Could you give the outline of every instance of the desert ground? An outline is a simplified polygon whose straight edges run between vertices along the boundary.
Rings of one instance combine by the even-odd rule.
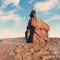
[[[11,41],[10,40],[8,41],[8,40],[5,40],[6,42],[4,43],[4,42],[2,42],[2,40],[0,41],[0,60],[60,60],[60,38],[50,38],[50,41],[44,44],[41,44],[39,43],[39,44],[27,43],[23,40],[24,42],[22,43],[18,40],[13,41],[13,44],[12,41]],[[17,43],[15,43],[16,41]],[[9,42],[10,41],[10,43]],[[13,39],[12,40],[13,40]],[[3,41],[4,41],[4,40]],[[17,42],[18,41],[18,42]]]

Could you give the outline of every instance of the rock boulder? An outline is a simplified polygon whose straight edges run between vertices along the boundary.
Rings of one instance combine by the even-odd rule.
[[[31,42],[36,43],[41,43],[49,41],[48,32],[50,30],[50,26],[44,22],[40,19],[36,18],[31,18],[28,23],[27,30],[26,29],[25,35],[27,43],[33,43]]]

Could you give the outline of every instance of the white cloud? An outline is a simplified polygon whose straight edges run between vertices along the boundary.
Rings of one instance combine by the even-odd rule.
[[[0,20],[4,21],[5,22],[9,20],[13,20],[17,22],[18,22],[23,19],[18,15],[16,14],[8,14],[6,15],[2,15],[0,16]]]
[[[12,29],[7,29],[9,30],[5,29],[3,30],[4,29],[0,29],[0,38],[11,38],[16,37],[14,38],[19,37],[24,37],[24,31],[19,31],[21,30],[17,31]],[[22,34],[22,32],[23,32],[23,33]]]
[[[0,15],[4,14],[2,13],[4,12],[0,11]]]
[[[54,24],[54,25],[50,27],[49,36],[52,37],[60,37],[60,27],[59,29],[60,25],[58,22],[59,19],[60,22],[60,16],[59,15],[55,15],[55,16],[51,18],[44,22],[48,22],[49,23],[56,20],[57,22],[55,22],[59,24]]]
[[[52,20],[60,19],[60,16],[59,15],[55,15],[55,16],[45,21],[47,22],[54,21]]]
[[[15,22],[15,24],[14,27],[9,28],[9,29],[7,28],[7,29],[0,29],[0,38],[13,38],[13,37],[23,37],[25,32],[24,30],[21,30],[19,29],[20,26],[18,26],[24,24],[25,17],[22,18],[20,15],[17,14],[14,14],[15,11],[14,10],[12,10],[6,13],[4,13],[3,11],[0,11],[1,14],[0,14],[0,21],[2,21],[3,23],[6,23],[7,21],[12,20]],[[16,28],[17,30],[14,29]],[[14,28],[14,27],[16,27]],[[18,30],[19,29],[19,30]]]
[[[44,11],[42,12],[48,11],[54,8],[55,6],[56,8],[56,4],[57,5],[59,1],[57,0],[48,0],[45,2],[39,2],[35,3],[35,5],[34,6],[37,11]]]
[[[55,25],[57,26],[51,27],[49,34],[50,37],[60,37],[60,27],[59,29],[60,25]]]
[[[14,25],[18,26],[20,22],[22,22],[24,19],[20,16],[16,14],[14,14],[10,12],[8,13],[4,15],[5,14],[0,15],[0,20],[5,23],[6,22],[10,20],[13,20],[16,24]]]
[[[24,21],[25,19],[25,17],[22,18],[20,15],[16,14],[15,13],[16,9],[11,10],[7,12],[4,12],[4,8],[5,8],[10,4],[12,3],[14,7],[15,5],[17,9],[22,9],[19,4],[20,2],[20,0],[3,0],[2,6],[0,8],[1,8],[0,13],[0,21],[2,21],[2,23],[5,23],[9,21],[9,20],[13,20],[15,23],[14,27],[12,29],[12,26],[9,30],[8,28],[6,29],[0,29],[0,38],[6,38],[15,37],[19,37],[24,36],[24,31],[17,30],[19,31],[15,30],[15,27],[17,29],[21,26],[18,26],[24,23],[23,19]]]
[[[29,0],[28,4],[29,3],[30,4],[34,1],[36,0]]]
[[[15,12],[15,8],[14,10],[11,10],[5,14],[13,14]]]
[[[60,9],[60,0],[59,0],[58,5],[55,9]]]
[[[13,6],[15,6],[20,9],[21,9],[20,4],[19,6],[20,0],[3,0],[3,2],[1,8],[5,8],[10,4],[11,4],[12,2]]]

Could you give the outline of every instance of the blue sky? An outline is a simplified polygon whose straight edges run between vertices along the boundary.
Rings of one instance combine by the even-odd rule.
[[[37,18],[41,19],[50,25],[50,29],[49,34],[50,37],[60,37],[60,27],[59,29],[60,25],[60,0],[0,0],[0,38],[7,38],[16,37],[20,37],[24,36],[25,30],[26,32],[26,27],[30,18],[29,15],[31,11],[32,8],[35,8],[37,12],[37,14],[36,12]]]

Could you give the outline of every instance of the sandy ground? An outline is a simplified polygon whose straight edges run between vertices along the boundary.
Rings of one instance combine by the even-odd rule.
[[[60,60],[60,39],[54,39],[52,40],[51,38],[50,42],[43,44],[34,44],[30,43],[30,44],[23,42],[25,43],[18,43],[19,41],[16,43],[15,44],[16,40],[15,42],[13,40],[14,43],[10,43],[13,41],[7,42],[4,42],[0,41],[0,60]]]

